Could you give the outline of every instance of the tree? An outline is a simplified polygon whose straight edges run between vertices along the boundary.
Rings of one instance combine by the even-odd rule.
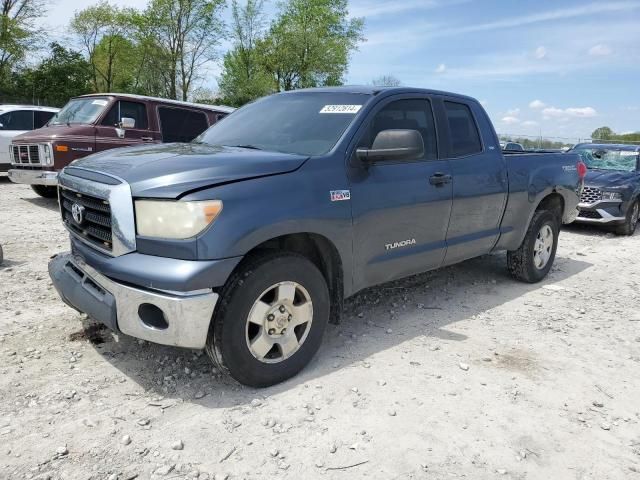
[[[592,139],[605,140],[610,140],[615,134],[612,129],[606,126],[602,127],[600,127],[593,131],[592,136],[591,134]]]
[[[41,31],[35,27],[34,21],[45,13],[45,2],[41,0],[0,0],[0,86],[6,85],[12,69],[24,59],[26,53],[36,48],[41,40]]]
[[[134,10],[127,8],[120,8],[103,0],[102,2],[76,13],[71,21],[70,28],[78,36],[87,56],[92,72],[94,91],[113,91],[115,86],[118,75],[128,71],[127,65],[131,60],[131,43],[129,39],[132,35]]]
[[[264,35],[265,25],[265,20],[263,8],[265,0],[248,0],[242,8],[236,0],[232,1],[232,11],[233,21],[231,31],[233,42],[233,47],[224,57],[223,72],[218,82],[223,103],[233,106],[240,106],[250,101],[273,91],[273,83],[270,76],[262,67],[260,53],[256,46]]]
[[[277,91],[325,85],[340,85],[347,70],[349,57],[363,38],[362,34],[364,23],[363,19],[358,18],[348,19],[347,0],[290,0],[281,4],[278,18],[273,22],[266,38],[258,43],[257,48],[261,51],[262,66],[271,76]]]
[[[372,85],[376,86],[385,87],[397,87],[402,85],[401,81],[393,75],[387,74],[376,78],[372,81]]]
[[[222,10],[225,6],[225,0],[152,0],[144,14],[143,31],[149,42],[157,46],[158,59],[166,69],[167,93],[169,97],[187,100],[194,83],[202,74],[202,68],[217,57],[217,48],[224,35],[224,23],[220,18]]]

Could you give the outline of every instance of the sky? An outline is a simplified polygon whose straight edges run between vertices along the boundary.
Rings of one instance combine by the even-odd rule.
[[[595,128],[606,125],[620,134],[640,130],[640,0],[564,0],[349,0],[350,16],[364,18],[366,40],[352,56],[346,79],[348,84],[370,84],[374,78],[389,74],[398,78],[403,85],[451,91],[472,96],[483,102],[499,133],[552,136],[573,140],[588,137]],[[49,13],[41,21],[55,39],[66,36],[66,26],[74,11],[92,5],[93,1],[53,0]],[[220,65],[210,65],[205,86],[215,88]],[[118,4],[144,9],[147,0],[111,0]],[[277,1],[268,1],[267,13],[275,13]],[[227,8],[225,20],[231,19]],[[229,46],[223,43],[221,51]]]

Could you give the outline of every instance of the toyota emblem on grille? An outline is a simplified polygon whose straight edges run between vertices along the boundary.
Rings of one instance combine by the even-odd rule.
[[[71,208],[72,217],[77,224],[80,225],[83,223],[84,219],[84,214],[85,208],[81,205],[74,203]]]

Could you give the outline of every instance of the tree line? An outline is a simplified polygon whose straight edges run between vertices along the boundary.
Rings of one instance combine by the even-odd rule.
[[[623,134],[616,134],[610,127],[604,126],[605,127],[600,127],[595,130],[594,131],[591,136],[593,140],[598,140],[606,143],[619,142],[640,143],[640,132],[631,133]]]
[[[46,44],[47,32],[37,26],[46,12],[46,0],[0,0],[0,102],[42,103],[60,107],[72,96],[96,92],[121,92],[238,106],[266,94],[299,88],[338,85],[343,83],[351,55],[363,40],[364,19],[349,17],[347,0],[283,0],[278,3],[275,15],[268,20],[264,0],[199,0],[151,0],[142,10],[114,5],[105,0],[76,12],[67,26],[68,38]],[[222,65],[217,93],[202,85],[212,84],[210,69],[215,61]],[[231,8],[231,21],[226,25],[222,16],[226,8]],[[228,52],[221,52],[222,45],[230,45]],[[35,53],[41,59],[34,62]]]

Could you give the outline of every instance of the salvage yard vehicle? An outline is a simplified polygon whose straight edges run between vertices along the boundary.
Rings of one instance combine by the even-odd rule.
[[[73,161],[93,153],[119,147],[162,142],[189,142],[234,109],[229,107],[198,104],[136,95],[108,93],[85,95],[71,99],[49,122],[47,127],[15,137],[10,150],[12,166],[8,177],[15,183],[29,184],[37,194],[44,197],[55,198],[58,172]]]
[[[0,107],[0,172],[7,172],[10,166],[13,153],[10,149],[11,140],[15,137],[26,132],[43,127],[59,109],[51,107],[22,105],[12,105],[2,104]],[[28,159],[29,151],[21,153],[21,156],[26,155]]]
[[[406,88],[345,87],[302,90],[272,95],[241,108],[188,144],[153,145],[98,153],[65,168],[58,179],[61,217],[70,234],[71,252],[57,255],[49,264],[50,277],[64,302],[118,332],[157,343],[206,350],[215,363],[241,383],[257,387],[273,385],[297,374],[318,350],[327,322],[339,322],[344,299],[367,287],[452,264],[487,253],[507,250],[508,271],[523,282],[538,282],[546,276],[554,262],[560,225],[575,220],[584,167],[576,154],[502,154],[494,128],[480,103],[469,97],[437,91]]]
[[[570,152],[579,154],[588,168],[580,203],[578,216],[576,222],[612,227],[615,232],[620,235],[631,235],[635,232],[640,214],[640,146],[611,144],[578,144]]]

